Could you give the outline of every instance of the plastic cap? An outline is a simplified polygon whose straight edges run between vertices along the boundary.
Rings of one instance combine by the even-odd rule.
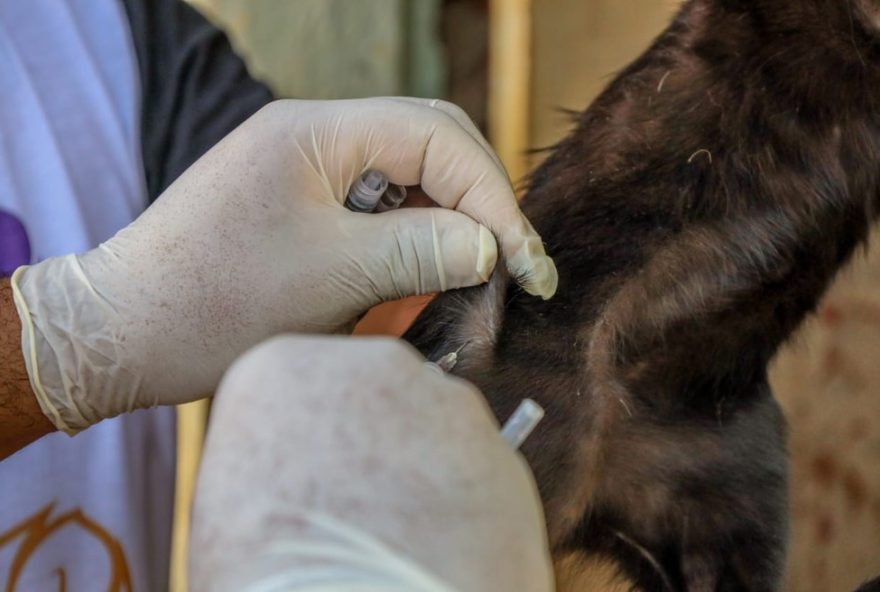
[[[504,425],[501,431],[501,436],[510,444],[513,449],[518,449],[520,446],[531,433],[544,416],[544,409],[534,401],[530,399],[525,399],[523,401]]]

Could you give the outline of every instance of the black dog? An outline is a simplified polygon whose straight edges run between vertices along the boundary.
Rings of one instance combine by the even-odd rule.
[[[557,557],[584,552],[610,556],[641,590],[776,590],[780,585],[787,535],[785,423],[768,385],[767,366],[774,354],[813,309],[834,276],[866,238],[880,203],[880,0],[690,0],[651,48],[626,69],[579,119],[576,128],[535,172],[523,205],[559,267],[559,294],[546,303],[525,294],[498,272],[488,286],[442,295],[423,314],[405,337],[431,359],[464,346],[456,373],[474,382],[485,393],[498,417],[504,420],[524,397],[532,397],[545,407],[548,415],[524,448],[542,493],[552,547]]]

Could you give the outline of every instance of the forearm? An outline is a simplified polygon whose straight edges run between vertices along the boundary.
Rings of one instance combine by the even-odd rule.
[[[31,389],[21,349],[21,324],[13,300],[9,279],[1,279],[0,284],[0,459],[5,458],[33,441],[54,430],[53,425],[43,414]]]

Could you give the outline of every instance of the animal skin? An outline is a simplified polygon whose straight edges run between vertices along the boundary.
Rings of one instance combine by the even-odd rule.
[[[431,360],[463,346],[455,373],[480,387],[500,421],[507,418],[521,400],[531,396],[546,409],[546,417],[522,449],[536,477],[544,506],[552,552],[557,559],[588,555],[610,558],[639,590],[741,591],[777,590],[781,586],[787,534],[785,421],[768,384],[767,363],[812,311],[838,271],[865,241],[880,199],[880,0],[690,0],[646,53],[625,69],[587,110],[576,116],[576,127],[533,173],[522,207],[542,236],[559,270],[559,292],[547,302],[526,295],[507,275],[498,271],[487,285],[441,295],[425,310],[405,337]]]

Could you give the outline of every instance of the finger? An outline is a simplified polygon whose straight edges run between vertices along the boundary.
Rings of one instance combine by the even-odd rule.
[[[361,125],[340,126],[337,143],[362,150],[369,168],[381,170],[394,183],[408,185],[420,184],[427,194],[441,206],[464,213],[488,228],[497,239],[509,271],[527,292],[548,299],[555,293],[557,282],[556,267],[546,254],[541,239],[521,212],[508,179],[489,154],[456,120],[441,110],[416,103],[392,100],[374,101],[361,101],[358,116]]]
[[[368,280],[382,301],[482,284],[488,280],[497,261],[497,245],[490,231],[463,214],[438,208],[420,208],[396,211],[374,216],[363,216],[360,223],[366,226],[361,231],[367,242],[376,247],[363,250],[364,261],[360,261],[360,266],[369,276]]]
[[[499,168],[507,175],[506,170],[501,161],[489,143],[482,134],[472,120],[462,108],[455,104],[444,100],[414,97],[390,97],[391,99],[425,106],[440,110],[451,117],[476,141],[483,147]]]

